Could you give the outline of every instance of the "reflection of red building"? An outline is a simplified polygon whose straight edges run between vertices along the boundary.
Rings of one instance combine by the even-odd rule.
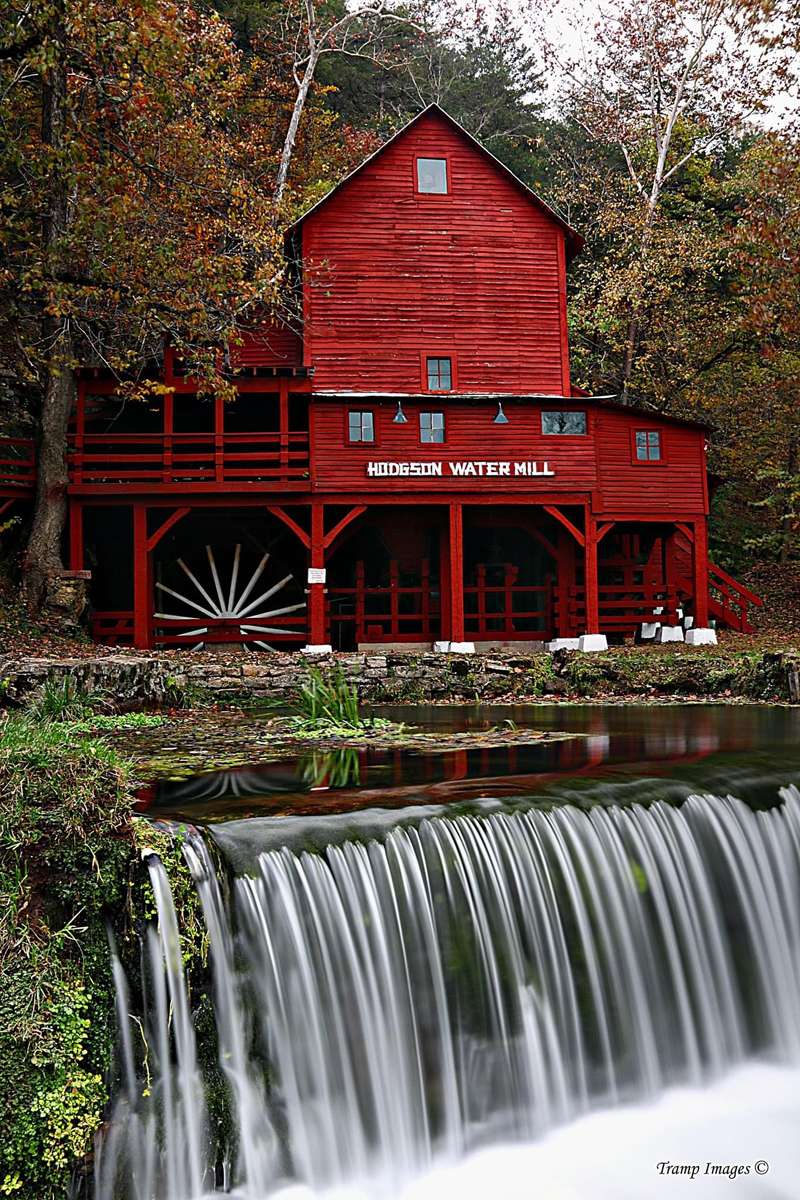
[[[94,633],[99,640],[147,646],[239,641],[262,645],[510,642],[603,633],[631,633],[659,607],[664,625],[675,625],[682,606],[701,628],[716,620],[747,629],[746,604],[752,597],[707,561],[707,475],[702,428],[575,393],[570,386],[566,316],[566,262],[582,245],[577,234],[438,108],[422,113],[300,220],[288,234],[302,265],[302,330],[264,329],[238,347],[237,401],[203,401],[168,351],[164,366],[165,397],[148,405],[126,405],[114,397],[113,381],[83,372],[70,447],[70,567],[92,570]],[[23,496],[33,477],[25,448],[10,448],[0,467],[0,500]]]

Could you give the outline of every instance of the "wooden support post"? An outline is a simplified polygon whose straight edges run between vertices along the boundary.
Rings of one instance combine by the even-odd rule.
[[[664,611],[661,618],[662,625],[676,626],[678,622],[677,609],[677,582],[678,576],[676,558],[676,531],[672,530],[664,539],[664,574],[665,590]]]
[[[326,625],[325,601],[326,587],[325,582],[312,582],[310,578],[308,584],[309,641],[308,646],[316,652],[329,648]],[[309,564],[311,571],[325,570],[324,508],[323,504],[314,504],[311,509],[311,526]]]
[[[69,565],[71,571],[82,571],[84,566],[83,506],[80,500],[70,499],[69,504]]]
[[[597,540],[596,522],[587,509],[586,513],[584,561],[585,623],[584,633],[591,635],[600,633]]]
[[[134,583],[134,647],[141,649],[149,649],[152,643],[152,620],[151,613],[152,599],[151,560],[148,548],[147,509],[144,504],[138,503],[133,505]]]
[[[450,601],[449,605],[450,619],[450,642],[458,644],[465,643],[464,598],[463,524],[463,505],[459,502],[451,502],[449,508],[449,533]]]
[[[451,636],[450,615],[450,561],[448,528],[443,524],[440,534],[439,556],[440,625],[438,638],[449,641]]]
[[[694,626],[699,629],[707,629],[709,624],[709,585],[707,521],[705,517],[694,522],[693,558]]]

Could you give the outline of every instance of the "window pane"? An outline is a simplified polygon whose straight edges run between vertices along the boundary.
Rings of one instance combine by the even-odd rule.
[[[448,190],[447,179],[447,164],[445,159],[427,158],[417,158],[417,182],[419,192],[430,194],[446,194]]]
[[[648,457],[652,460],[658,460],[661,458],[660,437],[660,432],[650,432],[648,435]]]
[[[436,391],[450,390],[452,385],[451,358],[427,358],[427,377],[429,390]]]
[[[567,435],[585,435],[587,430],[586,412],[556,411],[542,411],[542,432],[546,434]]]
[[[647,443],[647,437],[646,433],[637,431],[635,436],[636,450],[636,457],[640,460],[646,460],[648,456]]]
[[[420,440],[424,443],[443,443],[445,439],[444,412],[420,412]]]
[[[348,421],[349,441],[354,442],[374,442],[374,422],[373,413],[369,411],[350,411],[348,415]]]

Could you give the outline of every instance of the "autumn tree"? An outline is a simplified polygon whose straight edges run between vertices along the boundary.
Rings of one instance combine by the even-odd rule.
[[[61,569],[60,544],[66,506],[66,439],[73,398],[75,366],[92,362],[116,373],[130,391],[147,385],[142,374],[169,338],[208,386],[220,386],[218,352],[254,310],[272,309],[280,300],[283,268],[281,238],[274,221],[273,186],[279,151],[280,112],[251,82],[225,24],[213,15],[202,15],[176,0],[134,0],[127,2],[25,0],[6,9],[1,36],[0,164],[3,203],[0,230],[5,253],[0,283],[0,350],[35,395],[39,429],[37,496],[24,566],[24,591],[31,606],[41,603],[49,576]]]
[[[621,218],[613,232],[620,270],[610,278],[609,308],[619,329],[615,386],[625,398],[630,394],[645,325],[660,312],[660,274],[671,258],[663,234],[665,209],[693,172],[705,173],[708,164],[746,129],[748,121],[763,113],[788,79],[792,48],[774,36],[780,5],[727,0],[616,0],[599,16],[581,56],[569,56],[550,42],[546,49],[563,74],[562,106],[604,160],[621,164],[609,196]],[[701,229],[687,250],[703,253]]]
[[[727,554],[780,562],[785,567],[800,562],[800,141],[796,133],[762,135],[748,148],[730,185],[738,200],[735,220],[731,223],[726,254],[734,301],[728,336],[737,348],[696,390],[698,409],[715,427],[714,463],[726,481],[717,499],[720,535]]]

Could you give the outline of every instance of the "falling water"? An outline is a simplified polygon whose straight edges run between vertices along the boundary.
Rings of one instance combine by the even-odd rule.
[[[757,1054],[783,1064],[800,1062],[800,792],[790,787],[778,807],[757,813],[732,797],[693,796],[678,808],[661,803],[581,810],[570,807],[426,820],[373,841],[329,847],[324,855],[275,850],[260,855],[258,876],[237,878],[227,906],[202,841],[189,843],[186,856],[199,889],[212,949],[220,1062],[228,1082],[234,1127],[232,1181],[242,1195],[261,1199],[290,1179],[319,1189],[346,1183],[387,1194],[434,1166],[497,1143],[528,1142],[600,1108],[652,1102],[667,1088],[703,1085]],[[154,1000],[148,1040],[154,1082],[146,1099],[133,1081],[130,1039],[122,1038],[126,1087],[100,1154],[98,1196],[189,1200],[214,1188],[196,1050],[180,963],[174,910],[161,864],[149,861],[158,904],[159,935],[152,934],[149,951]],[[119,988],[123,1029],[128,1019],[124,986]]]

